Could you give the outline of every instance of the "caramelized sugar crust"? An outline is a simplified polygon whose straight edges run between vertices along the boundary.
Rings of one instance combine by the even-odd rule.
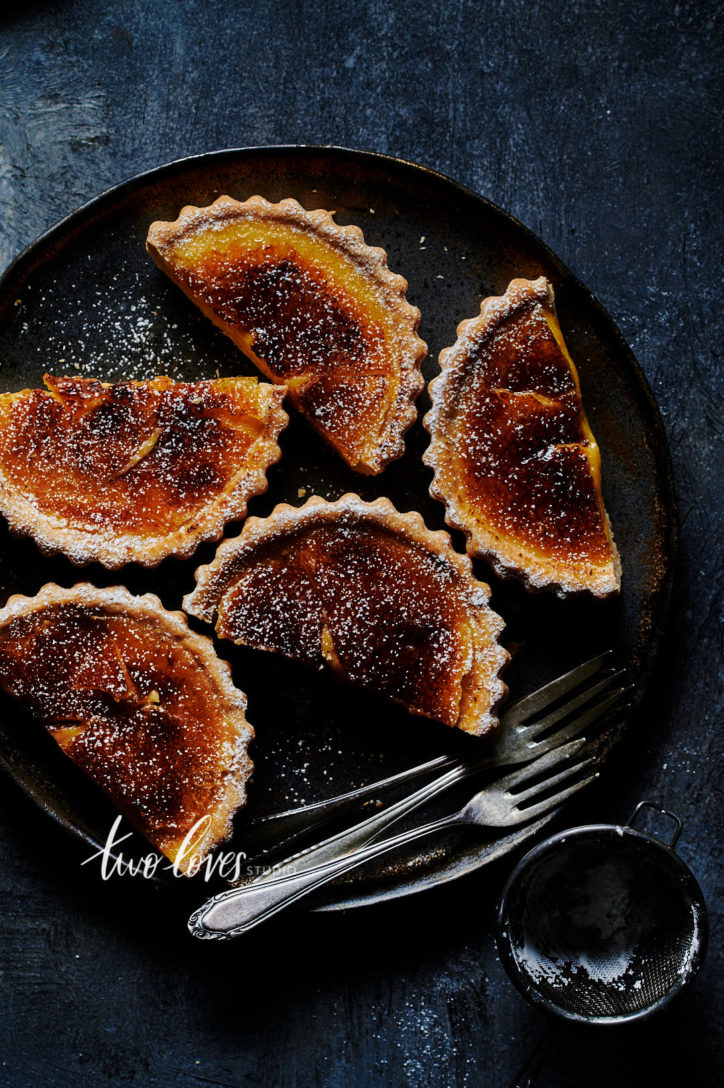
[[[404,451],[403,435],[417,416],[412,403],[424,384],[418,369],[427,349],[416,333],[420,313],[405,301],[406,281],[388,270],[384,250],[366,246],[359,227],[338,227],[326,211],[307,212],[291,198],[274,205],[257,196],[243,203],[223,196],[208,208],[185,207],[175,223],[156,222],[150,228],[146,247],[157,262],[200,308],[274,381],[288,384],[292,401],[355,470],[375,474]]]
[[[246,750],[254,733],[245,718],[246,696],[232,685],[228,666],[217,658],[209,640],[191,633],[181,613],[167,613],[156,596],[133,597],[123,588],[100,589],[79,584],[70,590],[48,585],[34,598],[14,597],[0,613],[0,684],[44,724],[64,752],[112,797],[113,801],[159,850],[173,861],[185,835],[202,817],[211,817],[210,825],[194,849],[201,856],[229,833],[232,813],[245,801],[245,784],[253,769]],[[184,872],[190,858],[177,862]]]
[[[247,378],[179,383],[163,376],[147,382],[108,384],[89,379],[45,376],[47,390],[33,389],[0,396],[0,509],[15,530],[33,534],[44,551],[63,551],[78,564],[98,560],[114,570],[130,560],[153,566],[168,554],[189,555],[201,540],[220,538],[226,521],[244,516],[249,498],[266,489],[266,470],[281,456],[276,440],[288,419],[281,406],[285,390]]]
[[[385,499],[368,504],[354,494],[331,504],[315,497],[299,509],[281,505],[266,519],[249,519],[240,537],[222,543],[212,564],[197,571],[197,589],[183,601],[187,611],[216,625],[217,634],[238,643],[280,653],[318,667],[324,665],[351,682],[371,688],[399,702],[412,711],[479,735],[497,724],[493,711],[506,692],[499,675],[509,656],[496,641],[504,623],[488,606],[489,588],[473,578],[469,560],[455,552],[446,533],[430,533],[417,514],[401,514]]]
[[[424,422],[433,440],[424,460],[436,470],[431,492],[446,504],[449,524],[466,531],[469,553],[489,558],[499,573],[518,573],[533,587],[554,586],[564,593],[587,589],[601,596],[618,590],[618,561],[601,495],[599,450],[584,412],[576,369],[566,348],[554,310],[551,286],[542,278],[536,281],[514,280],[503,297],[483,300],[480,317],[460,325],[457,344],[440,355],[442,374],[431,385],[432,409]]]

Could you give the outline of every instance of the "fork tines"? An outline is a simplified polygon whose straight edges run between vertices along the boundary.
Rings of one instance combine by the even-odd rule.
[[[586,681],[602,673],[606,674],[600,683],[607,686],[625,677],[625,669],[612,672],[615,656],[613,650],[608,650],[571,670],[527,696],[519,700],[504,713],[501,720],[503,724],[509,727],[521,726],[535,716],[552,708],[563,698],[570,693],[574,692]],[[580,697],[582,701],[578,703],[572,700],[571,710],[576,709],[595,694],[599,689],[597,684],[593,689],[589,688]],[[550,719],[550,724],[563,717],[562,712],[559,719]]]
[[[584,737],[569,742],[548,752],[533,763],[528,764],[499,780],[496,787],[507,790],[516,803],[514,808],[526,819],[533,818],[557,806],[598,777],[597,771],[573,782],[568,788],[554,793],[555,787],[577,776],[583,771],[598,762],[596,755],[588,755],[583,758],[573,759],[585,750],[589,742]],[[541,798],[536,804],[525,805],[525,801]]]

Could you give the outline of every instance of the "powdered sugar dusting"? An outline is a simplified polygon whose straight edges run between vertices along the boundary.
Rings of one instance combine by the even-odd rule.
[[[47,377],[48,391],[28,390],[3,398],[0,410],[0,507],[15,531],[33,534],[42,550],[64,552],[76,562],[98,560],[113,568],[133,560],[153,565],[169,554],[188,555],[202,539],[218,539],[226,521],[243,516],[250,497],[266,489],[266,469],[281,456],[275,440],[288,419],[281,407],[284,390],[246,378],[177,384],[164,377],[147,383],[123,383],[107,386],[91,379]]]
[[[0,684],[46,725],[62,749],[120,805],[155,845],[172,856],[175,843],[203,816],[211,817],[207,848],[228,832],[230,814],[245,801],[245,782],[252,771],[246,750],[253,733],[245,718],[246,698],[231,682],[228,666],[217,659],[210,642],[190,632],[181,614],[166,612],[157,597],[134,597],[121,587],[101,590],[86,584],[69,589],[48,585],[34,598],[14,597],[0,613]]]
[[[504,692],[497,675],[508,656],[496,641],[503,622],[487,607],[488,589],[473,579],[468,562],[455,553],[446,534],[429,534],[418,515],[399,515],[387,501],[368,504],[351,494],[331,505],[315,498],[299,510],[282,506],[267,519],[251,519],[237,540],[223,543],[213,564],[197,572],[197,590],[183,602],[188,611],[208,620],[218,613],[218,633],[242,644],[279,652],[320,668],[325,666],[348,680],[377,689],[416,712],[479,734],[494,723],[492,709]]]
[[[420,313],[405,301],[406,281],[388,270],[384,250],[367,246],[358,227],[338,227],[325,211],[306,212],[296,201],[286,200],[275,206],[256,196],[242,204],[224,196],[207,209],[184,208],[176,223],[154,223],[149,231],[148,248],[162,268],[213,321],[274,380],[289,382],[291,399],[352,466],[364,472],[377,472],[403,452],[403,435],[416,416],[412,402],[424,383],[419,368],[427,349],[416,334]]]
[[[546,280],[513,281],[504,296],[483,300],[480,317],[460,324],[458,342],[440,355],[442,374],[431,384],[432,408],[424,422],[433,439],[424,459],[436,472],[432,493],[446,503],[449,523],[465,530],[471,552],[489,557],[500,574],[516,572],[537,588],[556,584],[563,593],[587,588],[602,596],[618,587],[617,558],[596,483],[600,456],[583,411],[577,377],[561,344]]]
[[[163,373],[176,380],[182,380],[188,368],[187,360],[197,354],[198,346],[194,319],[176,322],[159,301],[159,292],[150,290],[147,275],[125,269],[109,276],[107,284],[99,285],[96,280],[70,285],[71,289],[83,289],[83,312],[69,318],[65,307],[55,307],[53,286],[32,298],[33,312],[42,312],[43,338],[39,342],[31,334],[30,318],[23,318],[25,299],[19,301],[20,321],[17,333],[19,344],[24,347],[29,362],[36,356],[39,369],[70,373],[107,380],[143,380]]]

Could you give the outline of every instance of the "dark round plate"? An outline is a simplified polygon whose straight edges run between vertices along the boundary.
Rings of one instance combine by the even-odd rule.
[[[586,408],[602,450],[605,498],[623,560],[622,597],[604,604],[527,595],[518,585],[499,582],[483,562],[476,573],[493,586],[493,604],[507,620],[506,641],[518,649],[507,675],[513,699],[602,649],[615,647],[643,693],[665,625],[675,544],[675,504],[667,444],[654,400],[636,360],[601,306],[534,234],[489,202],[432,170],[389,157],[338,148],[275,147],[223,151],[175,162],[121,184],[70,215],[21,254],[0,280],[0,392],[40,385],[45,371],[117,380],[165,375],[186,379],[254,371],[251,365],[160,272],[145,252],[145,237],[151,220],[175,218],[183,204],[206,205],[225,192],[242,200],[257,192],[274,201],[292,195],[307,208],[335,209],[337,222],[360,224],[368,242],[387,250],[390,268],[409,279],[408,298],[422,310],[420,333],[430,346],[424,376],[435,376],[439,351],[454,341],[458,322],[477,313],[481,297],[502,292],[512,277],[546,275],[554,284],[561,324],[581,377]],[[253,751],[256,771],[248,809],[238,822],[235,844],[243,849],[243,821],[356,787],[444,751],[469,753],[477,743],[375,697],[280,658],[223,644],[217,650],[231,662],[237,684],[249,694],[249,717],[258,732]],[[387,494],[401,510],[418,509],[432,528],[443,527],[443,508],[428,496],[429,473],[420,462],[427,438],[419,420],[408,435],[406,456],[377,478],[357,477],[295,413],[282,439],[283,459],[270,473],[268,494],[252,500],[249,513],[265,516],[280,500],[297,504],[313,492],[332,499],[351,489],[369,500]],[[104,842],[115,812],[109,802],[59,751],[50,738],[5,699],[0,730],[0,760],[17,782],[52,816],[91,844]],[[464,832],[416,845],[412,854],[383,859],[329,888],[317,906],[349,907],[414,892],[470,871],[517,845],[534,830],[486,837]],[[0,531],[0,597],[37,591],[48,580],[69,586],[82,578],[104,585],[125,582],[133,592],[156,591],[167,607],[178,609],[198,563],[210,561],[214,546],[203,546],[191,562],[167,561],[154,572],[132,567],[114,575],[95,565],[79,571],[62,558],[43,558],[31,542],[14,540],[3,527]],[[452,810],[450,796],[429,814]],[[429,405],[426,392],[418,401],[420,419]]]

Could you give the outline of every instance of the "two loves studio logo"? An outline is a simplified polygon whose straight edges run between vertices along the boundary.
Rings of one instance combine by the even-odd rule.
[[[201,874],[206,882],[216,877],[231,882],[237,881],[243,876],[257,876],[267,871],[267,867],[247,864],[247,854],[239,851],[219,851],[205,854],[198,851],[207,833],[210,820],[209,816],[202,817],[186,834],[173,861],[156,852],[150,852],[140,857],[126,857],[120,848],[123,843],[133,836],[133,831],[120,834],[123,817],[119,815],[112,825],[103,847],[80,862],[84,866],[95,862],[99,864],[102,880],[108,880],[117,876],[152,879],[161,871],[169,871],[175,876],[187,877]]]

